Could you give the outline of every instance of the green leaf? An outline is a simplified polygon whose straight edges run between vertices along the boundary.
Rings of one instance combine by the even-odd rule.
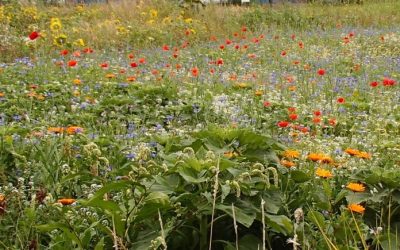
[[[367,201],[370,195],[369,193],[360,193],[350,192],[346,195],[346,199],[349,204],[354,203],[358,203],[356,204]]]
[[[73,229],[71,228],[66,224],[54,222],[55,223],[50,223],[36,226],[37,229],[41,231],[51,231],[55,229],[59,229],[63,231],[63,233],[67,238],[76,243],[77,243],[80,248],[83,249],[83,246],[80,240],[77,236],[77,235],[73,233]]]
[[[94,249],[95,250],[103,250],[104,248],[104,237],[101,238],[101,239],[96,245]]]
[[[322,230],[325,228],[325,221],[324,217],[320,212],[314,211],[309,211],[307,215],[307,217],[312,223],[316,225]]]
[[[234,208],[236,220],[239,223],[249,228],[253,223],[256,217],[256,212],[251,209],[242,208],[238,208],[236,205]],[[217,210],[220,210],[231,216],[233,219],[233,215],[232,206],[230,206],[222,204],[219,204],[215,206]]]
[[[207,178],[201,176],[206,172],[201,172],[199,173],[197,172],[193,169],[185,167],[180,167],[182,168],[179,168],[178,172],[182,177],[184,180],[190,183],[199,183],[206,182],[207,180]]]
[[[311,179],[311,176],[300,170],[290,170],[290,178],[294,180],[294,181],[298,183],[302,183],[307,181]]]
[[[276,232],[284,234],[285,236],[290,235],[293,231],[293,224],[290,219],[286,216],[282,215],[276,215],[266,214],[266,221],[267,225],[271,227]]]

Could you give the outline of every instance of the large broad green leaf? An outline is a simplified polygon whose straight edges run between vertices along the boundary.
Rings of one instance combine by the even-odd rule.
[[[290,235],[293,231],[293,224],[289,218],[283,215],[276,215],[266,214],[266,224],[270,227],[275,231],[281,233],[285,235]]]
[[[256,217],[256,213],[253,209],[249,208],[240,208],[236,206],[234,206],[234,210],[236,221],[241,224],[247,227],[250,227],[253,223]],[[217,210],[220,210],[233,217],[233,215],[232,206],[221,204],[219,204],[215,206]]]
[[[325,228],[325,221],[324,217],[320,212],[314,211],[309,211],[307,215],[308,220],[310,221],[317,226],[322,230]]]
[[[290,173],[290,178],[294,180],[294,181],[298,183],[302,183],[307,181],[311,179],[311,176],[300,170],[291,170]]]
[[[367,201],[369,199],[370,195],[369,193],[360,193],[350,192],[346,195],[346,199],[349,204],[354,203],[358,203],[356,204]]]
[[[170,202],[169,197],[165,193],[159,192],[152,192],[145,198],[144,205],[136,215],[135,218],[135,222],[137,222],[155,215],[158,211],[159,210],[167,208],[170,206]]]
[[[104,248],[104,237],[102,238],[101,239],[96,245],[94,249],[95,250],[103,250]]]
[[[37,229],[41,231],[45,231],[47,232],[56,229],[62,230],[64,235],[69,239],[74,242],[77,243],[80,248],[83,249],[83,246],[80,240],[76,235],[77,234],[72,233],[72,229],[66,224],[54,222],[53,223],[43,224],[45,225],[40,225],[36,226]]]
[[[207,178],[203,177],[205,173],[204,171],[200,172],[200,173],[191,168],[186,167],[182,167],[180,168],[179,168],[178,172],[182,177],[183,179],[189,183],[199,183],[206,182],[207,180]]]
[[[251,250],[262,249],[262,241],[257,237],[251,234],[246,234],[246,235],[239,239],[238,246],[239,249],[242,250]],[[227,245],[225,246],[224,250],[236,250],[236,248],[235,244],[230,242],[226,242]]]

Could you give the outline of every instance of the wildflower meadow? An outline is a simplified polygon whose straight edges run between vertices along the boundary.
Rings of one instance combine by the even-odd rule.
[[[0,1],[0,249],[135,249],[298,250],[399,250],[400,244],[400,0],[334,1],[314,1],[307,3],[250,4],[245,6],[210,4],[204,7],[163,0],[127,1],[86,4]]]

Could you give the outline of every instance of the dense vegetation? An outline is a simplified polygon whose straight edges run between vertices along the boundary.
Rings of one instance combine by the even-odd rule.
[[[400,77],[400,18],[398,1],[366,2],[362,5],[279,5],[268,7],[209,6],[203,9],[179,8],[174,4],[163,0],[137,3],[123,2],[85,6],[38,6],[13,3],[0,6],[0,44],[0,246],[5,249],[316,249],[400,249],[400,199],[400,94],[398,81]]]

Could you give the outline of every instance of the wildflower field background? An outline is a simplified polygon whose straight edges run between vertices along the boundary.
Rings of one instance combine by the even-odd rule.
[[[150,0],[146,1],[122,1],[89,5],[49,5],[4,1],[0,8],[0,166],[0,249],[239,249],[400,250],[400,60],[400,1],[364,1],[360,4],[317,1],[313,3],[239,6],[181,6],[175,1]]]

